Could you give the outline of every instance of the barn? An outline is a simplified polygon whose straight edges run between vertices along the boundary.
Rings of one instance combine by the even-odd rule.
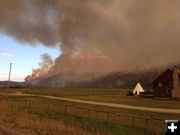
[[[179,70],[176,66],[172,67],[174,68],[168,69],[163,73],[156,79],[153,82],[153,87],[154,93],[153,91],[154,97],[167,98],[180,98],[180,68]]]

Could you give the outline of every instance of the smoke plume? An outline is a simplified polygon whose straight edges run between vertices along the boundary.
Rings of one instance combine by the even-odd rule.
[[[25,81],[30,81],[35,78],[44,77],[46,77],[48,74],[53,64],[53,60],[48,54],[44,54],[42,55],[41,56],[42,62],[39,63],[39,68],[35,69],[32,70],[32,75],[27,76],[25,79]]]
[[[27,42],[32,44],[37,43],[41,43],[49,47],[54,47],[58,44],[62,52],[52,65],[52,60],[47,68],[46,62],[40,66],[40,69],[34,70],[30,77],[50,76],[60,74],[65,74],[70,75],[76,79],[85,79],[111,72],[123,70],[132,70],[136,68],[140,69],[147,68],[151,66],[160,66],[174,63],[179,63],[180,57],[179,48],[180,50],[180,19],[179,15],[180,11],[180,0],[152,0],[150,1],[140,0],[63,0],[2,0],[0,3],[0,32],[4,33],[11,36],[21,42]]]

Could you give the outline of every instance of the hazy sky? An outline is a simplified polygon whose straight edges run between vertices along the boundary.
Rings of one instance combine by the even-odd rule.
[[[10,37],[5,35],[0,34],[0,80],[7,80],[8,76],[9,69],[9,65],[12,61],[13,65],[12,70],[12,80],[15,81],[23,81],[25,77],[29,74],[31,74],[33,68],[37,68],[38,66],[38,64],[41,60],[40,56],[45,53],[49,54],[54,60],[58,55],[59,57],[59,49],[55,48],[48,48],[41,45],[40,44],[35,47],[33,47],[27,44],[27,45],[24,44],[16,41]]]
[[[54,75],[63,75],[71,79],[72,78],[80,80],[89,79],[112,72],[123,71],[132,71],[136,69],[142,69],[161,66],[179,64],[180,62],[180,37],[180,0],[0,0],[0,33],[3,33],[16,40],[24,44],[20,47],[17,42],[11,40],[5,37],[0,36],[0,45],[1,59],[4,60],[3,64],[2,73],[7,73],[7,71],[3,71],[9,66],[11,60],[13,63],[14,77],[23,76],[30,73],[31,69],[34,68],[32,75],[28,77],[28,80],[53,76]],[[57,57],[54,62],[48,55],[43,55],[45,52],[54,58]],[[58,48],[52,50],[52,48],[58,46],[61,52],[58,56]],[[40,42],[43,46],[34,46]],[[43,59],[41,61],[40,59],[41,54]],[[13,57],[8,53],[12,53]],[[41,64],[37,65],[39,61]]]

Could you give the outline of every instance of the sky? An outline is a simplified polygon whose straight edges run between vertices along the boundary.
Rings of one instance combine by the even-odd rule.
[[[0,81],[9,79],[8,78],[9,68],[11,62],[13,63],[12,68],[11,80],[14,81],[24,81],[24,79],[26,76],[31,74],[32,70],[32,69],[37,68],[39,63],[41,60],[41,55],[46,53],[48,54],[54,59],[59,56],[60,52],[58,48],[48,48],[44,46],[41,44],[36,44],[36,46],[33,46],[28,44],[24,44],[19,42],[15,40],[9,36],[2,34],[0,34]]]
[[[59,75],[60,80],[77,81],[85,81],[114,72],[136,72],[138,70],[150,69],[156,67],[161,67],[173,65],[178,65],[180,62],[180,37],[180,19],[179,15],[180,11],[180,0],[151,0],[147,1],[143,0],[0,0],[0,32],[9,36],[0,35],[0,53],[1,51],[0,61],[2,61],[0,66],[1,80],[6,80],[10,62],[13,62],[12,79],[17,80],[22,80],[26,75],[31,74],[27,77],[27,81],[38,80],[46,78],[52,78]],[[48,55],[41,55],[45,53],[49,54],[55,60],[52,62]],[[48,64],[55,62],[50,66]],[[36,69],[31,72],[32,68]],[[40,56],[44,56],[42,60]]]

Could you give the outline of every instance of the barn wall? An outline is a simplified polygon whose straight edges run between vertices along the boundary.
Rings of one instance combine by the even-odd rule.
[[[173,80],[172,76],[172,72],[171,70],[167,70],[167,71],[163,73],[160,77],[153,82],[154,96],[155,97],[160,97],[171,98],[172,96],[172,92],[173,86],[172,84]],[[159,83],[162,83],[162,87],[159,86]]]

